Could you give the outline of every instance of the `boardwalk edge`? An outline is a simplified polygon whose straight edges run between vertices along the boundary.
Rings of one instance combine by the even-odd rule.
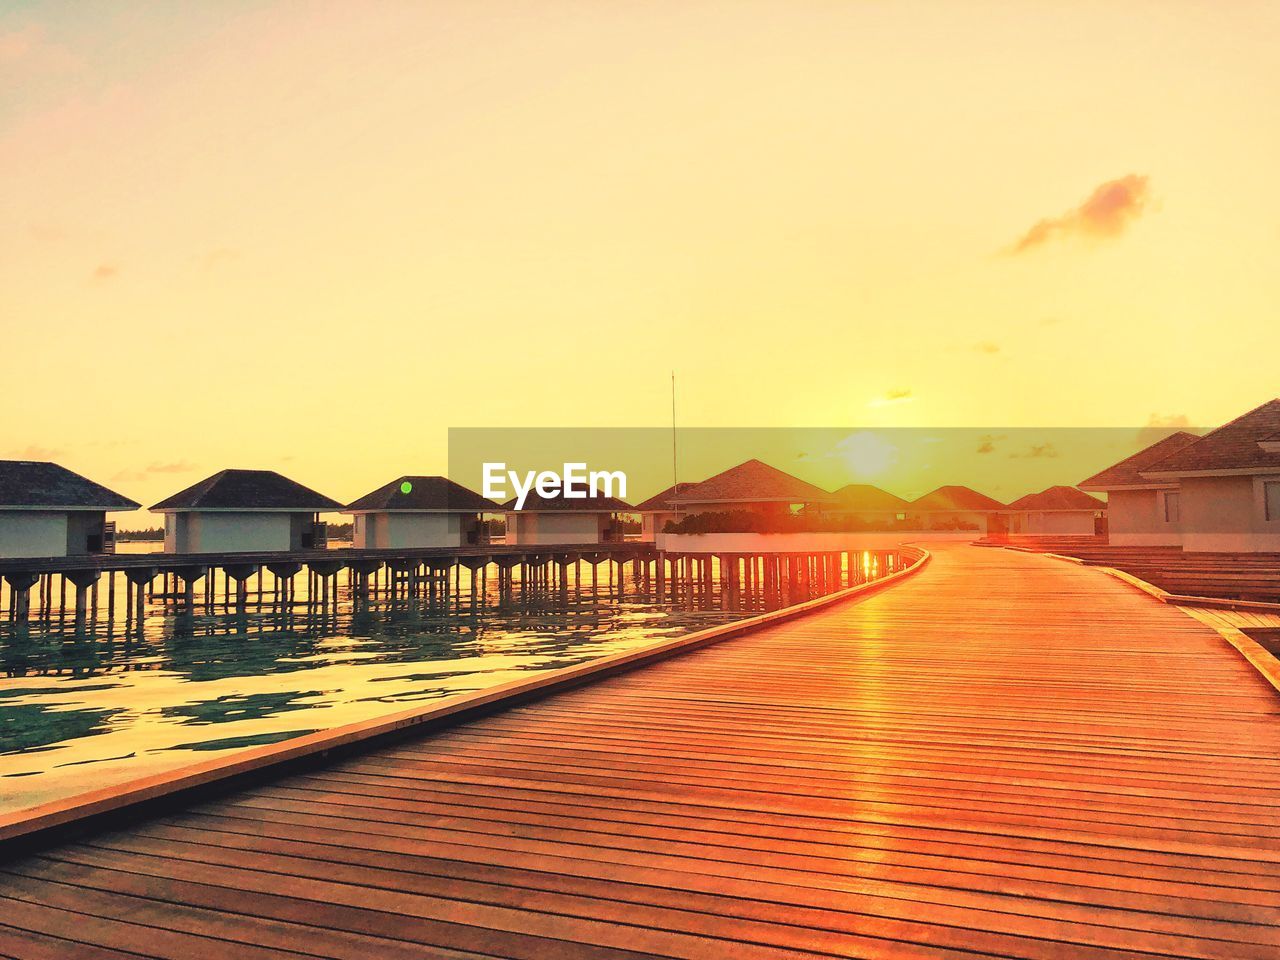
[[[1217,623],[1200,615],[1196,608],[1177,605],[1181,611],[1215,631],[1237,650],[1240,655],[1280,694],[1280,661],[1265,648],[1238,627]]]
[[[1094,566],[1093,568],[1120,580],[1150,596],[1159,602],[1177,607],[1180,611],[1218,633],[1280,694],[1280,661],[1254,640],[1237,628],[1218,624],[1196,615],[1195,608],[1207,608],[1280,611],[1280,604],[1172,594],[1123,570],[1105,566]],[[1054,554],[1041,554],[1051,558],[1081,564],[1078,558]]]

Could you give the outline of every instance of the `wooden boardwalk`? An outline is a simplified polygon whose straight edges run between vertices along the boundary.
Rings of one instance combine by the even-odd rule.
[[[461,726],[7,863],[0,874],[0,954],[16,958],[117,957],[577,958],[976,957],[1064,958],[1173,957],[1275,960],[1280,948],[1280,697],[1210,628],[1099,571],[1023,552],[941,547],[925,571],[884,592]]]

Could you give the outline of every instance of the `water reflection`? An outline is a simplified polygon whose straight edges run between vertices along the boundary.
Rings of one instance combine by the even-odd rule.
[[[157,773],[223,753],[279,741],[514,680],[535,672],[567,667],[742,615],[666,608],[634,590],[622,596],[611,581],[591,590],[587,575],[581,588],[498,597],[490,590],[450,596],[435,604],[388,597],[384,602],[354,604],[344,588],[327,605],[312,604],[303,593],[293,603],[263,602],[240,610],[218,595],[188,611],[175,606],[167,596],[152,597],[141,625],[124,619],[94,624],[84,636],[57,618],[23,633],[0,634],[0,768],[0,809],[12,810]]]
[[[0,741],[8,753],[26,753],[51,750],[52,746],[64,741],[104,734],[109,730],[106,720],[122,711],[104,708],[78,709],[61,705],[32,702],[12,703],[6,702],[0,705]]]

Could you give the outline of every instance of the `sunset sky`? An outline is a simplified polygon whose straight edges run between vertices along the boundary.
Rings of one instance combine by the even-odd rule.
[[[343,501],[401,474],[443,472],[449,426],[655,426],[668,421],[670,370],[679,375],[681,420],[700,426],[1135,426],[1155,421],[1213,426],[1280,393],[1280,122],[1280,5],[1273,3],[680,2],[38,3],[0,5],[0,226],[0,457],[54,459],[148,504],[225,466],[276,468]]]

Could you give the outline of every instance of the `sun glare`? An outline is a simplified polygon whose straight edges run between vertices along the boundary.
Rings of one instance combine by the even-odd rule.
[[[881,435],[872,431],[860,431],[847,436],[837,443],[836,452],[852,475],[868,477],[881,475],[897,462],[898,452],[896,446]]]

